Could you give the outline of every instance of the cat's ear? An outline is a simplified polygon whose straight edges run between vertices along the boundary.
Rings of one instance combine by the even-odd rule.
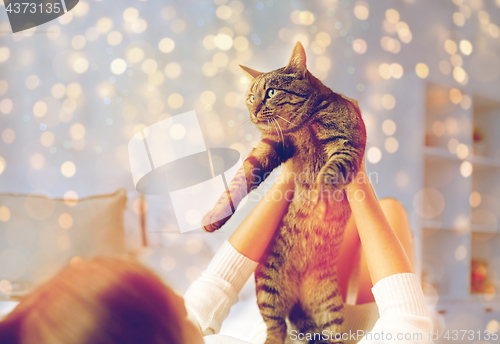
[[[259,72],[250,68],[245,66],[239,65],[242,70],[252,79],[256,78],[257,77],[262,74],[264,73],[260,72]]]
[[[303,45],[299,42],[297,42],[294,48],[290,59],[287,66],[286,65],[286,70],[296,72],[300,72],[304,73],[307,71],[306,62],[306,56],[305,51]]]

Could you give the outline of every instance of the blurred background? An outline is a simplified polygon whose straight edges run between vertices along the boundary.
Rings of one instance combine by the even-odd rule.
[[[359,101],[368,132],[367,165],[378,196],[397,198],[407,209],[415,238],[419,275],[438,329],[491,331],[500,329],[500,298],[497,294],[500,275],[500,93],[500,0],[336,0],[302,1],[295,0],[111,1],[80,0],[74,9],[53,21],[12,35],[5,8],[0,8],[0,245],[0,296],[7,302],[69,261],[111,251],[134,255],[145,262],[177,290],[184,291],[206,266],[216,250],[253,206],[252,200],[239,210],[220,234],[179,233],[169,196],[140,195],[133,187],[126,144],[137,131],[166,118],[195,109],[208,147],[232,147],[244,157],[259,140],[261,134],[249,123],[244,98],[248,80],[237,65],[241,64],[264,72],[285,66],[297,40],[306,47],[308,69],[333,90]],[[248,283],[234,312],[250,314],[246,307],[254,304],[252,285]],[[235,314],[222,330],[245,338],[244,321]],[[262,194],[270,183],[255,191]]]

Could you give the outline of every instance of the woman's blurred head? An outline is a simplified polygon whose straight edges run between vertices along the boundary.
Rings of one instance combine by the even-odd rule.
[[[149,270],[137,262],[126,260],[107,258],[101,258],[88,261],[78,261],[64,269],[47,282],[37,288],[23,299],[17,307],[0,324],[0,343],[75,344],[134,343],[158,343],[181,344],[202,342],[200,333],[186,318],[187,313],[182,298],[162,283],[160,279]]]

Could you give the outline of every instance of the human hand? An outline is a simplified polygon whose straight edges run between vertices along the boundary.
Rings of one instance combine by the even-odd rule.
[[[370,182],[366,171],[365,163],[365,159],[363,156],[360,167],[357,173],[354,177],[351,183],[348,184],[345,190],[346,195],[350,196],[350,192],[354,192],[360,188],[361,187],[366,186],[371,183]]]
[[[283,162],[283,167],[280,175],[277,180],[277,182],[279,182],[287,184],[292,184],[292,186],[295,182],[295,173],[293,169],[293,158],[289,158],[284,164]]]

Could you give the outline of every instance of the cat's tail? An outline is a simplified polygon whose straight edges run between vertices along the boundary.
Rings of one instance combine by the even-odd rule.
[[[317,332],[317,326],[315,322],[312,317],[307,314],[302,308],[301,303],[296,303],[292,308],[289,315],[289,319],[291,323],[295,326],[300,333],[304,334],[309,333],[313,333]]]

